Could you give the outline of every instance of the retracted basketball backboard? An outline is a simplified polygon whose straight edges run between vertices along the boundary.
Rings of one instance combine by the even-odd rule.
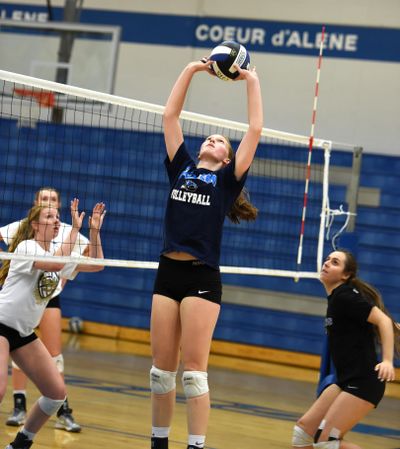
[[[1,69],[8,71],[43,79],[62,83],[106,93],[113,93],[115,72],[117,60],[120,35],[120,26],[100,26],[77,23],[56,22],[40,23],[28,22],[0,19],[0,53]]]

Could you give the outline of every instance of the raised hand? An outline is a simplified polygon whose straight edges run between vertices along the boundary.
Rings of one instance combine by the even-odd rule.
[[[202,71],[207,71],[207,73],[212,74],[210,75],[216,76],[214,72],[211,67],[213,61],[208,59],[206,56],[201,59],[202,60],[190,62],[188,66],[193,69],[194,69],[195,72]]]
[[[71,207],[72,227],[75,229],[79,230],[82,226],[83,221],[85,214],[85,212],[83,212],[79,213],[79,199],[75,198],[71,201]]]
[[[253,79],[253,78],[258,79],[258,75],[256,71],[256,67],[253,67],[247,70],[248,69],[243,69],[239,67],[236,63],[235,66],[235,67],[238,72],[239,72],[239,76],[232,81],[244,80],[248,80]]]
[[[106,214],[105,205],[105,204],[101,202],[102,203],[96,203],[94,207],[93,208],[92,214],[89,218],[89,226],[91,230],[99,230],[102,226],[105,214]]]

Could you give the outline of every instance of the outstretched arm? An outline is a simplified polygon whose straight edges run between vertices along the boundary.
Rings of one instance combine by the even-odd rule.
[[[89,236],[90,241],[89,246],[89,257],[100,259],[104,258],[100,234],[100,229],[101,229],[106,212],[104,203],[97,203],[93,209],[92,214],[89,218],[89,229],[90,227]],[[82,264],[77,266],[77,271],[86,272],[95,272],[103,270],[105,266],[97,265],[86,265]]]
[[[176,152],[183,141],[183,135],[181,126],[179,121],[179,117],[182,110],[188,89],[193,76],[197,72],[202,71],[206,71],[211,74],[210,68],[212,61],[201,60],[189,63],[182,71],[175,83],[166,104],[163,119],[164,135],[168,156],[171,161],[174,157]]]
[[[261,91],[259,79],[255,68],[248,70],[241,69],[237,65],[237,68],[240,74],[237,80],[245,80],[247,84],[248,121],[249,125],[248,129],[241,142],[236,153],[235,174],[238,181],[249,168],[253,160],[260,138],[263,126],[263,111]]]
[[[54,255],[59,256],[69,256],[74,248],[77,237],[80,229],[82,225],[85,214],[85,212],[79,213],[79,199],[75,198],[71,202],[71,206],[72,228],[70,233],[66,239],[58,249]]]

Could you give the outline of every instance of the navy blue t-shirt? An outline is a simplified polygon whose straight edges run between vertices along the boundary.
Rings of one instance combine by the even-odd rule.
[[[358,291],[355,287],[350,284],[342,284],[334,289],[328,297],[328,306],[325,324],[328,335],[329,344],[332,357],[337,373],[338,381],[342,382],[374,373],[374,367],[378,363],[375,345],[375,335],[373,329],[373,325],[367,321],[370,313],[374,305]]]
[[[239,195],[244,185],[247,175],[247,171],[238,182],[234,175],[235,163],[235,158],[226,166],[219,170],[213,171],[203,168],[197,168],[195,163],[187,151],[183,142],[171,162],[167,156],[165,163],[171,187],[168,200],[165,217],[164,242],[162,253],[174,251],[180,251],[189,253],[213,268],[218,269],[219,265],[223,223],[226,215]]]

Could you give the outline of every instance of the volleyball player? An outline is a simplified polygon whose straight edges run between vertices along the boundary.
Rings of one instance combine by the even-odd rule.
[[[42,262],[16,259],[4,262],[0,270],[0,282],[3,286],[0,292],[0,401],[4,396],[7,384],[8,359],[9,355],[34,383],[42,395],[29,412],[25,425],[6,449],[28,449],[32,444],[35,435],[49,418],[65,402],[65,388],[64,381],[47,349],[35,334],[34,329],[38,325],[47,304],[54,294],[63,278],[72,279],[76,271],[99,272],[103,267],[95,265],[77,265],[73,263],[62,264],[49,261]],[[78,211],[79,200],[74,199],[71,204],[72,227],[69,235],[57,250],[52,242],[61,228],[57,209],[48,205],[33,206],[21,224],[9,247],[9,252],[24,255],[70,255],[85,214]],[[89,256],[95,258],[103,258],[100,233],[105,213],[104,203],[97,203],[94,207],[89,221],[90,231]]]
[[[197,165],[187,151],[179,119],[188,89],[194,75],[199,72],[212,73],[210,67],[211,61],[204,60],[190,63],[183,69],[172,90],[166,105],[163,119],[167,157],[165,163],[170,182],[170,189],[165,218],[165,238],[154,288],[151,317],[151,339],[153,363],[150,373],[150,383],[152,395],[152,449],[168,449],[168,440],[175,400],[176,377],[180,356],[183,364],[182,385],[187,400],[188,448],[204,448],[210,405],[207,369],[212,335],[219,315],[222,291],[219,264],[222,229],[226,214],[234,222],[241,220],[255,220],[258,211],[247,199],[242,190],[260,138],[263,124],[262,100],[259,79],[255,70],[239,70],[239,79],[246,81],[249,125],[235,155],[227,138],[218,134],[207,136],[201,146]]]
[[[357,277],[357,263],[352,254],[344,250],[338,250],[331,253],[324,262],[320,276],[328,295],[328,305],[325,323],[331,353],[336,370],[337,380],[325,389],[311,407],[299,420],[294,428],[292,443],[293,448],[316,449],[360,449],[359,446],[343,440],[344,435],[378,404],[384,395],[385,383],[395,379],[395,371],[393,365],[394,348],[400,350],[400,331],[389,315],[378,292],[372,287]],[[375,343],[378,339],[382,348],[382,361],[378,362]]]
[[[50,353],[61,375],[64,375],[64,360],[62,352],[62,346],[61,335],[62,329],[60,295],[61,291],[65,284],[65,280],[62,285],[60,283],[58,294],[48,302],[39,326],[42,341]],[[6,420],[6,424],[10,426],[19,426],[24,423],[26,416],[26,391],[27,377],[13,361],[12,364],[13,401],[14,405],[12,413]],[[68,398],[66,400],[57,412],[56,428],[65,430],[71,432],[81,432],[81,427],[75,420],[72,414],[72,410],[69,405]],[[61,201],[60,194],[54,187],[42,187],[35,193],[33,205],[49,205],[57,209],[61,209]],[[0,238],[9,246],[20,225],[20,220],[0,228]],[[52,242],[57,246],[61,246],[62,242],[68,237],[71,229],[71,225],[61,222],[59,232]],[[83,254],[88,248],[89,240],[80,233],[78,233],[74,248],[74,253]]]

